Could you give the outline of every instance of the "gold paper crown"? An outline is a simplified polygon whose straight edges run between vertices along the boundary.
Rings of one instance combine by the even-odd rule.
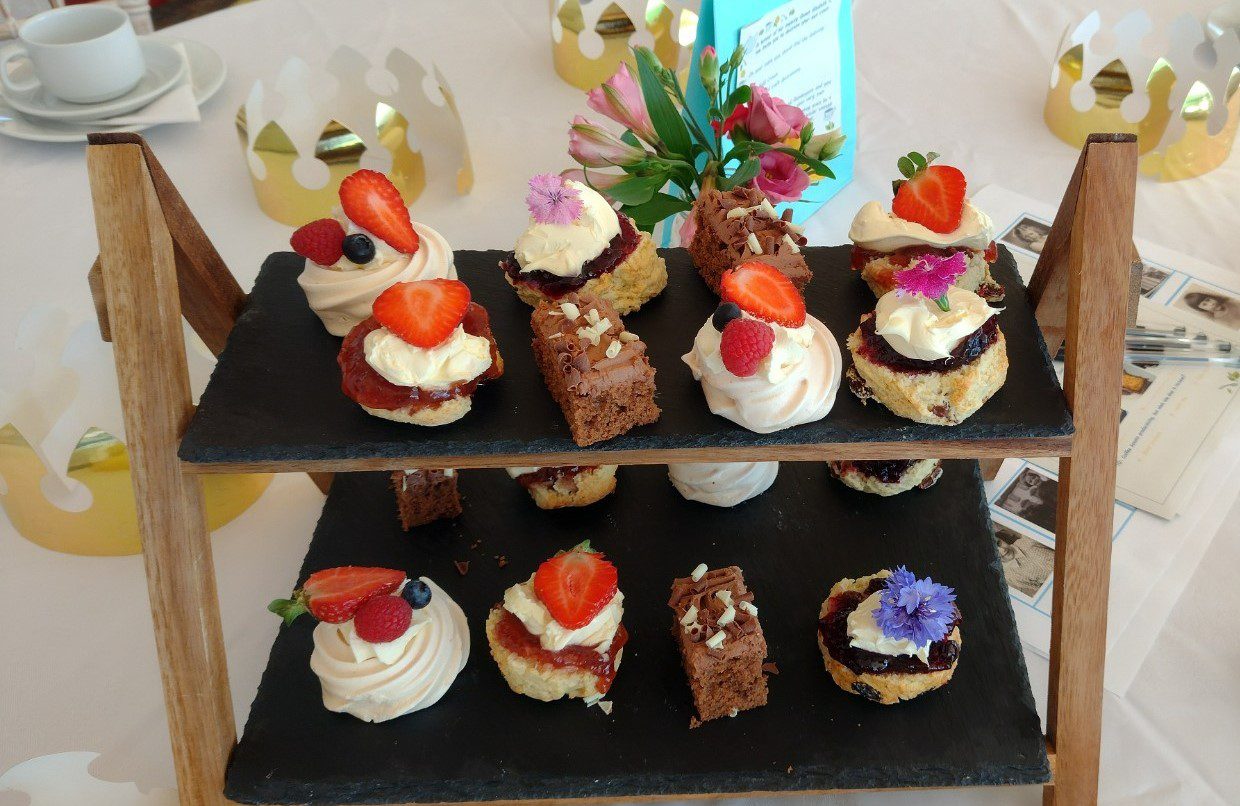
[[[237,115],[237,124],[259,206],[269,217],[293,227],[329,215],[337,205],[339,182],[361,167],[386,172],[409,205],[420,196],[427,184],[425,150],[431,165],[455,165],[454,185],[457,193],[465,194],[472,188],[474,176],[464,129],[451,89],[437,67],[430,72],[400,48],[391,50],[380,73],[360,52],[343,45],[327,59],[324,72],[316,73],[305,61],[294,57],[284,65],[270,90],[259,80]]]
[[[557,73],[567,82],[583,90],[592,89],[611,77],[624,60],[634,69],[631,47],[642,46],[651,48],[666,67],[678,71],[682,56],[691,51],[696,35],[700,0],[553,0],[551,19],[553,59]]]
[[[1137,134],[1141,172],[1166,182],[1205,174],[1227,159],[1240,121],[1240,37],[1234,29],[1211,35],[1201,21],[1188,14],[1177,17],[1160,37],[1167,46],[1159,53],[1149,53],[1154,26],[1145,10],[1135,10],[1104,31],[1100,13],[1095,11],[1063,34],[1052,74],[1043,117],[1053,134],[1078,149],[1092,132],[1125,132]]]

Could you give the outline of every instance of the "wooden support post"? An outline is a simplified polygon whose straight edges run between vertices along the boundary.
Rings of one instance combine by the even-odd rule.
[[[1066,339],[1064,387],[1076,428],[1071,455],[1060,462],[1047,723],[1048,738],[1056,757],[1055,782],[1044,791],[1046,804],[1089,804],[1097,801],[1108,594],[1123,350],[1132,248],[1131,242],[1138,148],[1132,135],[1092,135],[1087,143],[1054,225],[1061,231],[1046,244],[1059,256],[1040,265],[1033,286],[1042,294],[1037,314],[1052,353],[1059,346],[1055,338]]]
[[[236,739],[211,550],[199,480],[183,474],[176,456],[178,441],[193,411],[183,339],[175,247],[140,144],[88,145],[87,162],[100,249],[99,265],[114,348],[156,641],[181,803],[223,804],[224,771]]]

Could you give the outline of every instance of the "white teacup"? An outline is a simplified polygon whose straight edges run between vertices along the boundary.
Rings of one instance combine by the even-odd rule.
[[[118,97],[132,90],[142,78],[146,68],[139,44],[127,12],[115,6],[91,4],[51,9],[34,16],[21,24],[18,34],[19,42],[0,52],[0,81],[9,93],[26,93],[41,85],[47,92],[64,101],[76,103],[97,103]],[[17,82],[9,73],[9,63],[19,57],[27,57],[33,68],[34,78]]]

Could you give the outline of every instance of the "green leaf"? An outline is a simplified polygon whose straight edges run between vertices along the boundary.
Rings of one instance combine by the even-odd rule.
[[[752,93],[749,85],[740,85],[728,97],[723,106],[723,118],[725,118],[733,112],[737,106],[749,102]]]
[[[734,159],[743,162],[751,157],[755,157],[772,149],[770,145],[757,141],[749,140],[736,145],[724,156],[722,163],[726,164]]]
[[[623,207],[623,211],[632,218],[639,228],[649,232],[655,224],[677,213],[693,209],[690,201],[663,193],[655,193],[649,201],[638,205]]]
[[[729,190],[750,181],[759,174],[760,166],[757,157],[751,157],[740,164],[736,170],[728,177],[721,177],[717,183],[721,190]]]
[[[300,591],[296,591],[293,599],[275,599],[268,606],[269,611],[281,617],[286,625],[292,624],[300,614],[307,613],[308,609],[304,594]]]
[[[925,156],[917,152],[910,152],[907,156],[910,161],[919,169],[923,169],[926,167],[927,163]]]
[[[689,154],[690,140],[689,131],[672,102],[664,85],[659,77],[662,67],[658,66],[653,52],[645,48],[637,48],[635,51],[640,83],[646,105],[656,132],[664,144],[672,154],[684,156]]]
[[[941,155],[936,152],[930,151],[925,155],[927,164],[931,163],[935,160]]]
[[[913,160],[907,156],[903,156],[898,159],[897,165],[901,175],[907,178],[912,178],[917,171],[917,167]]]
[[[803,149],[813,135],[814,127],[812,121],[807,121],[805,125],[802,128],[800,135],[800,144]]]
[[[830,167],[825,163],[821,161],[810,157],[799,151],[784,147],[777,150],[792,156],[814,174],[827,178],[834,178],[835,176]]]
[[[646,176],[634,176],[624,180],[607,189],[606,195],[626,206],[639,205],[649,201],[653,195],[667,183],[668,175],[666,171]]]
[[[626,143],[640,149],[645,150],[645,147],[631,130],[626,130],[620,137],[621,140]]]

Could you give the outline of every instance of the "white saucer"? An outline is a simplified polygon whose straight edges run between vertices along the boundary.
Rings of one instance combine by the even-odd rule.
[[[36,142],[85,142],[87,134],[94,132],[108,133],[125,131],[134,132],[150,128],[151,124],[127,126],[112,126],[47,119],[25,115],[4,100],[0,98],[0,135]],[[196,103],[201,106],[219,90],[226,78],[226,68],[220,56],[211,48],[198,42],[160,34],[155,37],[142,37],[143,42],[157,42],[165,48],[178,43],[184,47],[191,72],[192,89]],[[92,119],[98,114],[92,104]],[[121,110],[110,114],[124,114]]]
[[[54,96],[40,85],[21,93],[11,93],[5,88],[0,87],[0,93],[6,103],[14,109],[27,115],[56,121],[97,121],[139,109],[169,90],[179,81],[185,69],[185,64],[174,45],[156,39],[142,38],[139,42],[146,66],[146,72],[133,89],[118,98],[91,104],[82,104],[67,102]],[[15,71],[14,79],[19,83],[25,81],[32,68],[28,61],[22,63]]]

